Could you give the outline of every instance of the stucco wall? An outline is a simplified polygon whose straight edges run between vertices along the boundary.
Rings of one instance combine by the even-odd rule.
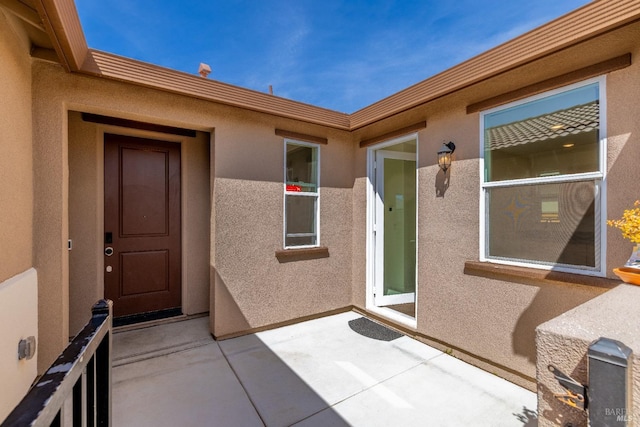
[[[35,215],[36,258],[41,276],[41,311],[50,320],[39,326],[48,339],[42,343],[40,367],[45,368],[62,349],[70,331],[68,325],[69,299],[69,252],[66,248],[70,215],[77,215],[68,191],[76,181],[65,172],[96,174],[90,167],[73,158],[77,154],[92,164],[98,163],[90,152],[69,144],[69,136],[85,133],[93,139],[91,130],[68,125],[68,111],[80,111],[205,131],[211,134],[211,173],[213,178],[211,216],[211,256],[206,259],[208,271],[216,284],[211,300],[213,332],[222,335],[348,306],[351,301],[351,224],[343,218],[351,215],[351,200],[353,152],[347,133],[236,109],[157,91],[89,77],[67,74],[58,66],[38,61],[34,65],[35,164],[48,166],[36,169],[36,195],[38,204]],[[282,249],[283,173],[284,138],[274,135],[277,128],[329,138],[329,144],[322,146],[321,197],[321,244],[329,247],[330,257],[326,258],[280,264],[275,257],[275,249]],[[206,299],[204,287],[195,293],[186,295],[187,301],[199,310]],[[205,216],[211,199],[193,199],[192,212]],[[187,154],[189,159],[198,159],[201,170],[208,161],[203,146]],[[87,280],[97,281],[101,273],[92,267],[81,272]],[[86,214],[90,221],[101,213],[99,209],[90,206]],[[94,191],[93,184],[80,183],[77,188],[89,192]],[[190,257],[186,262],[202,266],[203,260]],[[205,228],[197,238],[203,242],[209,233]],[[80,302],[89,303],[95,295],[87,294]],[[96,244],[102,238],[95,233]]]
[[[33,207],[32,154],[31,79],[31,60],[29,54],[30,44],[25,34],[20,33],[19,28],[11,16],[6,16],[0,9],[0,87],[0,145],[4,151],[0,159],[0,225],[0,282],[26,270],[32,266],[32,229]]]
[[[534,285],[477,277],[464,274],[464,262],[479,260],[480,185],[479,166],[479,114],[467,115],[463,108],[431,116],[430,124],[421,147],[426,147],[421,152],[419,182],[421,190],[419,234],[420,254],[418,268],[419,283],[418,302],[418,329],[429,336],[530,377],[535,377],[535,326],[601,293],[602,289],[571,285]],[[436,193],[436,187],[443,191],[443,174],[436,165],[436,152],[440,143],[447,140],[458,141],[454,163],[450,170],[449,185],[441,198]]]
[[[38,317],[37,313],[38,279],[36,270],[32,268],[26,271],[0,283],[0,375],[3,385],[0,389],[0,422],[4,419],[26,394],[37,375],[37,357],[19,360],[18,355],[19,342],[32,336],[36,338],[36,355],[38,350]]]
[[[633,65],[607,74],[607,113],[608,155],[607,210],[602,216],[619,217],[623,209],[640,197],[632,184],[640,179],[637,164],[640,159],[637,98],[640,94],[640,65],[636,62],[639,52],[640,26],[634,25],[527,65],[444,98],[356,132],[356,140],[364,139],[425,120],[428,126],[419,133],[419,170],[417,333],[440,348],[453,348],[453,354],[528,387],[535,388],[535,327],[602,294],[606,288],[564,283],[538,283],[528,280],[498,280],[464,274],[465,262],[479,260],[480,141],[479,113],[466,114],[467,105],[541,81],[628,52],[632,53]],[[365,281],[366,219],[366,149],[356,148],[356,175],[353,199],[354,237],[353,289],[354,303],[363,309],[366,305]],[[631,245],[620,237],[617,230],[607,229],[607,276],[615,279],[610,269],[623,263],[630,254]],[[436,153],[443,142],[453,141],[457,147],[446,188],[443,173],[438,169]]]
[[[26,393],[37,374],[37,357],[30,360],[18,360],[18,342],[32,335],[36,338],[36,346],[39,345],[38,328],[38,273],[33,269],[32,253],[33,189],[32,164],[31,65],[29,40],[13,17],[0,9],[0,144],[2,151],[0,159],[0,376],[2,383],[0,390],[0,422],[4,419]]]
[[[608,167],[607,186],[607,218],[616,219],[621,218],[623,210],[632,207],[634,201],[640,199],[640,191],[632,184],[640,181],[640,112],[638,101],[640,97],[640,41],[631,51],[634,62],[630,67],[610,74],[607,78],[607,92],[608,142],[607,163]],[[611,275],[611,268],[622,265],[631,254],[631,243],[621,237],[619,230],[608,226],[607,240],[608,244],[607,263]],[[634,34],[636,40],[640,40],[640,28]]]
[[[216,127],[216,178],[214,186],[215,222],[215,266],[217,271],[215,283],[214,332],[218,337],[348,306],[351,302],[351,224],[349,220],[352,210],[351,196],[353,181],[351,167],[353,160],[350,141],[340,132],[325,133],[329,141],[327,145],[320,145],[320,244],[329,248],[329,257],[281,263],[275,258],[275,251],[283,249],[283,208],[284,138],[275,134],[271,123],[254,119]],[[317,135],[318,130],[306,130],[307,134]],[[294,131],[304,132],[305,128],[297,126]]]
[[[55,357],[68,335],[68,253],[69,159],[67,110],[76,110],[207,131],[212,134],[212,194],[209,269],[213,283],[210,304],[212,311],[212,332],[221,337],[354,304],[365,307],[366,225],[366,149],[357,148],[357,141],[425,120],[428,128],[419,132],[419,196],[417,330],[426,338],[460,350],[459,355],[486,367],[498,366],[515,375],[531,378],[535,375],[534,327],[603,293],[603,288],[556,283],[541,285],[529,282],[489,279],[464,274],[464,261],[477,261],[479,236],[479,113],[467,114],[465,106],[629,52],[638,57],[639,23],[564,50],[415,109],[402,113],[350,134],[152,90],[89,77],[65,74],[60,67],[38,61],[34,66],[34,144],[36,213],[34,219],[36,264],[41,277],[40,314],[48,320],[39,324],[46,337],[40,357],[44,367]],[[274,252],[282,247],[283,199],[283,138],[274,135],[276,127],[328,138],[329,144],[321,146],[321,245],[329,247],[329,257],[280,264]],[[609,148],[608,216],[619,216],[619,211],[636,192],[638,147],[637,125],[638,65],[609,74],[607,91]],[[446,190],[436,163],[436,153],[441,143],[451,140],[458,145]],[[607,268],[623,263],[630,248],[611,229],[607,234]]]
[[[98,227],[103,217],[98,202],[103,194],[99,173],[104,169],[99,166],[98,138],[99,138],[97,127],[91,123],[83,122],[78,112],[70,112],[68,120],[69,136],[69,178],[70,182],[69,197],[69,237],[72,241],[72,249],[69,253],[69,335],[73,336],[81,329],[91,316],[90,309],[95,302],[104,296],[101,258],[101,232],[103,227]]]
[[[555,398],[554,394],[567,394],[546,366],[552,365],[582,384],[588,385],[588,360],[587,353],[589,345],[598,338],[603,337],[619,341],[632,349],[633,353],[629,362],[632,378],[632,406],[627,408],[630,424],[637,425],[640,409],[640,343],[637,326],[640,322],[640,313],[637,309],[637,302],[640,298],[640,287],[623,284],[601,296],[590,301],[541,325],[537,330],[538,359],[537,364],[538,394],[538,422],[540,427],[563,425],[586,426],[588,414],[564,404]],[[616,417],[602,420],[603,425],[615,425]],[[624,408],[608,408],[614,414],[620,414]]]
[[[463,104],[444,104],[424,111],[428,123],[427,128],[418,133],[419,146],[418,183],[418,252],[416,309],[417,333],[444,347],[454,348],[455,355],[531,388],[536,387],[532,380],[522,379],[520,374],[533,379],[535,375],[535,328],[540,324],[602,293],[604,289],[575,285],[535,285],[470,276],[464,273],[465,262],[479,260],[479,121],[478,114],[467,115]],[[366,226],[366,177],[357,177],[354,192],[354,264],[353,268],[354,288],[354,304],[366,308],[365,280]],[[436,154],[442,143],[453,140],[457,147],[446,185],[442,170],[438,168]],[[366,174],[366,149],[358,149],[356,171]]]

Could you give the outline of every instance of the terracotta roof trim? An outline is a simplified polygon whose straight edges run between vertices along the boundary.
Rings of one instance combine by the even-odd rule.
[[[393,116],[564,49],[636,21],[640,20],[640,0],[595,1],[511,40],[351,114],[342,113],[211,80],[205,80],[197,76],[90,49],[87,45],[73,0],[33,0],[63,66],[68,71],[90,74],[237,107],[343,130],[353,131]]]
[[[347,114],[338,112],[261,92],[202,77],[101,51],[90,49],[88,57],[83,66],[84,73],[136,84],[175,93],[188,95],[197,98],[246,109],[322,125],[344,130],[349,130],[349,120]]]
[[[613,2],[603,1],[595,1],[470,59],[358,111],[351,115],[351,128],[355,130],[469,86],[561,50],[640,19],[640,1],[635,0]]]
[[[598,100],[584,104],[522,120],[486,129],[489,143],[491,150],[497,150],[570,135],[593,131],[599,128],[600,112]]]

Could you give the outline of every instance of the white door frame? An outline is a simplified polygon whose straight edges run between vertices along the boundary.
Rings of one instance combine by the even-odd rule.
[[[416,151],[415,155],[416,169],[418,169],[418,134],[414,133],[379,144],[367,148],[367,174],[368,178],[366,182],[367,191],[366,242],[366,309],[412,328],[417,328],[417,306],[418,283],[416,274],[416,291],[414,297],[416,304],[415,318],[389,308],[383,307],[377,305],[374,297],[374,289],[376,281],[376,246],[381,246],[376,244],[376,235],[380,230],[374,230],[375,224],[377,204],[377,198],[375,184],[377,177],[377,169],[375,164],[376,156],[376,151],[383,149],[387,147],[414,140],[416,141]],[[416,210],[418,210],[418,175],[416,172]],[[418,215],[416,215],[416,252],[418,247],[417,231],[418,229]]]
[[[412,153],[389,151],[382,149],[374,151],[376,166],[376,181],[374,186],[376,218],[375,224],[376,228],[375,235],[376,242],[384,242],[385,237],[384,232],[383,220],[385,212],[384,195],[384,176],[384,159],[392,159],[410,161],[416,161],[416,155]],[[384,262],[384,245],[375,243],[375,250],[374,302],[377,307],[390,305],[410,303],[415,301],[415,292],[393,295],[383,295],[384,271],[382,267]]]

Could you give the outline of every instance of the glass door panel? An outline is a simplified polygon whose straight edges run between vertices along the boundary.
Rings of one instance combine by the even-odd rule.
[[[416,168],[415,153],[410,153],[379,149],[376,153],[377,172],[376,185],[376,269],[375,302],[376,306],[385,306],[414,303],[415,298],[416,270]]]

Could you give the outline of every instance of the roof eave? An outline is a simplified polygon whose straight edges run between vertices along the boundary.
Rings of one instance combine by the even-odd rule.
[[[625,1],[595,1],[470,59],[360,110],[350,115],[352,131],[398,114],[522,66],[618,28],[640,19],[640,0],[629,0]]]
[[[215,81],[205,80],[200,77],[110,54],[89,49],[87,45],[73,0],[34,0],[35,4],[62,64],[67,71],[94,75],[228,105],[343,130],[353,131],[401,113],[509,71],[640,19],[640,0],[612,1],[595,1],[557,19],[362,109],[350,115]]]
[[[81,25],[75,5],[74,0],[35,0],[34,4],[42,20],[44,27],[49,35],[60,62],[67,71],[72,72],[76,72],[81,71],[81,67],[84,62],[88,51],[88,46]]]
[[[349,120],[347,114],[334,111],[265,93],[170,69],[101,51],[90,49],[80,72],[119,81],[125,82],[226,105],[324,126],[349,131]]]

